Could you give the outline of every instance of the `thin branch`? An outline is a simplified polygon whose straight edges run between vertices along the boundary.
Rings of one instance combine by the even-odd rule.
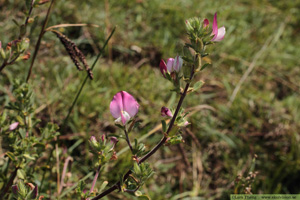
[[[71,156],[68,156],[65,161],[62,173],[61,180],[61,181],[58,194],[60,194],[63,188],[64,184],[64,180],[66,173],[69,162],[70,161],[72,161],[73,160]]]
[[[94,187],[96,183],[100,172],[101,166],[100,164],[99,166],[94,177],[90,191],[90,193],[92,193],[94,189]]]
[[[15,178],[17,174],[17,170],[20,168],[16,167],[14,171],[13,171],[7,184],[4,188],[3,186],[3,189],[0,195],[0,199],[4,199],[5,194],[6,194],[12,185]]]
[[[133,149],[129,139],[127,131],[124,129],[124,132],[126,137],[126,141],[133,155]]]
[[[31,74],[34,63],[39,49],[40,48],[41,40],[45,32],[45,29],[49,19],[50,13],[55,2],[55,0],[52,0],[47,12],[46,17],[43,24],[38,40],[36,44],[34,53],[32,59],[30,67],[28,73],[26,80],[27,83],[29,79]]]

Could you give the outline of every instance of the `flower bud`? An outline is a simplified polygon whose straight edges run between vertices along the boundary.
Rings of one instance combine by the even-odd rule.
[[[14,195],[18,194],[18,190],[19,190],[17,185],[12,185],[12,188],[11,186],[13,194],[16,194]]]
[[[89,141],[92,148],[96,150],[99,148],[99,144],[96,139],[95,136],[91,136],[91,137]]]
[[[174,60],[173,67],[173,69],[177,72],[179,72],[182,66],[183,62],[182,58],[180,56],[176,56]]]
[[[115,137],[110,137],[110,139],[111,143],[115,145],[118,141],[119,140]]]
[[[165,74],[167,73],[167,69],[166,64],[163,59],[160,61],[159,68],[160,66],[160,70],[163,76],[166,78]]]
[[[10,132],[11,131],[16,129],[18,127],[19,123],[20,122],[16,122],[12,123],[9,127]]]
[[[189,20],[186,20],[185,22],[187,31],[190,32],[194,31],[193,30],[193,28],[190,23]]]
[[[171,111],[166,107],[162,107],[161,110],[161,115],[164,116],[173,117],[173,115]]]
[[[173,70],[174,62],[174,58],[169,58],[167,61],[167,65],[166,65],[168,72],[171,72],[169,73],[173,72],[174,68]]]
[[[204,19],[203,24],[204,29],[205,28],[209,26],[209,20],[208,19]]]

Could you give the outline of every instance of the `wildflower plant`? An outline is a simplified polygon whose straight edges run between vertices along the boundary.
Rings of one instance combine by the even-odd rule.
[[[212,27],[210,28],[208,19],[193,18],[186,20],[186,26],[189,42],[183,46],[183,54],[175,56],[166,60],[161,60],[159,66],[163,78],[173,84],[172,90],[178,97],[178,104],[168,108],[163,104],[157,114],[162,116],[162,138],[151,150],[135,138],[131,139],[130,134],[139,124],[137,117],[140,106],[137,98],[125,91],[120,91],[113,96],[109,107],[111,114],[115,120],[115,124],[122,133],[122,137],[115,137],[104,134],[91,136],[88,142],[90,152],[92,156],[90,168],[94,170],[94,177],[88,192],[87,185],[84,181],[79,181],[75,190],[76,194],[80,199],[98,200],[116,190],[128,193],[140,199],[150,199],[139,190],[154,173],[151,163],[146,162],[149,158],[165,145],[174,145],[184,142],[181,134],[182,129],[189,125],[188,114],[182,106],[185,97],[203,86],[204,81],[195,81],[195,76],[211,64],[202,62],[202,58],[209,55],[206,50],[208,46],[223,40],[225,35],[225,27],[218,28],[217,21],[217,14],[215,14]],[[12,199],[40,199],[44,197],[38,193],[44,186],[45,171],[50,169],[49,164],[52,154],[56,153],[58,175],[57,182],[62,184],[57,186],[57,194],[59,198],[63,187],[65,172],[59,178],[59,165],[57,139],[59,127],[55,124],[51,123],[41,126],[39,125],[41,121],[35,118],[35,113],[32,90],[28,84],[16,81],[13,87],[14,102],[10,102],[0,116],[0,134],[5,145],[5,163],[0,171],[10,174],[9,178],[5,176],[0,176],[0,200],[8,196]],[[39,38],[37,42],[36,47],[27,78],[29,79],[34,61],[37,54],[42,36],[48,31],[53,33],[59,38],[78,70],[83,70],[82,65],[88,74],[71,107],[63,125],[64,126],[87,79],[93,79],[92,70],[100,54],[90,69],[83,54],[72,41],[59,31],[54,30],[57,26],[45,28],[54,0],[52,0]],[[26,26],[31,21],[30,17],[33,8],[47,1],[40,1],[28,0],[26,5],[28,9],[26,22],[22,25],[19,39],[7,44],[5,48],[0,42],[1,65],[0,71],[17,61],[29,59],[30,53],[26,52],[29,45],[29,40],[26,36]],[[104,180],[99,189],[94,188],[99,176],[107,163],[117,160],[116,146],[123,138],[126,142],[131,152],[131,166],[127,171],[121,172],[119,181],[107,188],[108,182]],[[36,166],[37,161],[48,153],[50,157],[44,166]],[[40,183],[34,182],[37,172],[42,172]],[[64,167],[65,170],[71,158],[67,157]],[[105,44],[103,50],[114,31],[114,29]],[[65,130],[62,126],[60,131]]]
[[[120,181],[116,183],[106,190],[92,198],[92,200],[100,199],[117,189],[134,195],[142,199],[148,199],[147,195],[143,195],[139,190],[146,180],[152,176],[154,172],[151,168],[150,164],[145,161],[164,145],[172,145],[184,142],[181,135],[181,129],[190,124],[187,120],[187,114],[182,107],[182,103],[187,95],[201,88],[204,83],[203,81],[194,81],[195,75],[209,66],[209,63],[202,63],[202,58],[209,55],[206,50],[207,46],[211,45],[224,39],[225,33],[225,26],[218,29],[217,22],[217,13],[214,17],[212,29],[210,28],[208,19],[193,18],[186,20],[186,28],[190,43],[186,43],[183,48],[183,56],[178,55],[174,58],[167,59],[167,62],[161,59],[159,67],[163,77],[168,81],[172,82],[174,87],[171,91],[176,92],[179,97],[178,105],[173,109],[169,109],[163,105],[160,112],[163,117],[171,118],[169,122],[162,120],[162,126],[163,136],[159,143],[149,151],[145,153],[145,148],[144,144],[137,144],[136,138],[134,147],[132,146],[128,135],[136,123],[135,117],[139,109],[139,105],[135,98],[127,92],[123,91],[117,93],[113,98],[110,105],[110,110],[115,120],[116,125],[124,132],[126,139],[125,139],[132,153],[132,167],[120,177]]]

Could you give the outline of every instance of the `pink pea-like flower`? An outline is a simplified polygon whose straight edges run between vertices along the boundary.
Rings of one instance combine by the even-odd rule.
[[[113,117],[116,118],[116,123],[121,123],[124,125],[133,117],[137,114],[139,107],[139,105],[132,95],[124,91],[120,91],[114,96],[110,104],[110,111]]]
[[[204,19],[203,24],[204,29],[205,28],[209,26],[209,20],[208,19]]]
[[[161,115],[164,116],[173,117],[173,115],[171,111],[166,107],[162,107],[161,110]]]
[[[10,132],[11,131],[16,129],[18,127],[19,123],[20,122],[16,122],[12,123],[9,127]]]
[[[218,29],[217,20],[217,13],[215,13],[214,17],[213,26],[213,30],[211,35],[215,35],[214,36],[211,40],[212,41],[219,42],[217,41],[222,41],[224,38],[226,31],[225,32],[225,28],[223,25],[222,27]]]
[[[166,65],[166,64],[163,59],[160,61],[159,68],[160,66],[160,70],[163,76],[165,77],[165,75],[168,71]]]
[[[179,56],[174,57],[176,58],[168,58],[167,63],[165,63],[163,59],[160,61],[160,65],[159,65],[161,73],[162,73],[165,78],[165,74],[169,72],[170,73],[172,73],[174,71],[179,72],[183,64],[183,59]]]

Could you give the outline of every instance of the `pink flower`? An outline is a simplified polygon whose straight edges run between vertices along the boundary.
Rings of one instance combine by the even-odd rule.
[[[208,19],[204,19],[203,24],[204,28],[205,28],[209,26],[209,20]]]
[[[163,76],[165,77],[165,72],[166,74],[168,70],[167,69],[166,64],[163,59],[160,61],[159,68],[160,66],[160,70]]]
[[[12,123],[9,127],[10,132],[11,131],[16,129],[18,127],[19,123],[20,122],[16,122]]]
[[[176,56],[174,60],[174,58],[168,58],[167,63],[167,65],[162,58],[161,62],[160,60],[160,65],[159,65],[161,73],[162,73],[165,78],[165,74],[168,72],[170,73],[174,71],[179,72],[182,66],[183,62],[182,58],[180,56]]]
[[[211,35],[215,35],[214,36],[211,40],[212,41],[216,41],[214,42],[221,41],[225,38],[224,37],[226,32],[225,29],[225,28],[223,25],[222,27],[218,29],[217,22],[217,13],[215,13],[214,17],[213,26],[213,30]]]
[[[110,104],[110,111],[113,117],[116,118],[116,121],[114,122],[118,123],[122,122],[123,126],[124,125],[133,117],[137,114],[139,107],[139,105],[132,95],[124,91],[120,91],[114,96]]]
[[[162,107],[161,110],[161,114],[162,116],[166,116],[173,117],[173,115],[171,111],[166,107]]]

